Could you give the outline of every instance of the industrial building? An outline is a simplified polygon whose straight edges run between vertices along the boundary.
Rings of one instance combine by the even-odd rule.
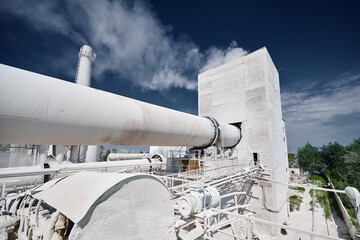
[[[2,190],[0,224],[1,236],[6,239],[225,239],[281,239],[280,228],[323,239],[338,239],[333,237],[284,225],[289,220],[288,183],[289,176],[285,124],[282,116],[279,77],[277,70],[266,48],[262,48],[238,59],[202,73],[198,77],[198,116],[169,109],[91,88],[91,68],[96,56],[90,46],[83,46],[80,50],[76,79],[73,83],[0,64],[0,142],[7,155],[9,164],[0,169],[0,177]],[[110,154],[107,162],[99,162],[100,145],[152,146],[149,154]],[[32,166],[24,166],[22,158],[31,159]]]

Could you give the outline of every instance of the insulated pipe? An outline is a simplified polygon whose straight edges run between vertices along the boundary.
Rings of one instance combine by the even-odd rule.
[[[86,156],[85,161],[86,162],[98,162],[100,157],[99,150],[99,146],[95,145],[89,145],[87,148]]]
[[[150,155],[148,154],[142,154],[120,153],[110,153],[107,158],[107,161],[111,161],[124,160],[137,159],[146,158]]]
[[[184,146],[205,147],[215,144],[221,147],[234,147],[240,140],[241,136],[239,128],[231,125],[219,123],[211,118],[205,118],[161,107],[102,91],[19,69],[0,64],[0,143],[18,143],[69,145],[111,145],[170,146]]]
[[[56,155],[56,159],[59,163],[60,162],[64,161],[65,157],[66,150],[66,146],[64,145],[57,145],[56,147],[55,145],[56,152],[55,150]]]
[[[138,159],[134,160],[123,161],[105,162],[96,162],[86,163],[66,164],[55,162],[50,162],[47,164],[48,168],[45,168],[44,165],[31,166],[27,167],[1,168],[0,171],[0,182],[2,183],[7,182],[6,187],[10,187],[12,182],[19,186],[19,180],[23,177],[45,175],[57,173],[70,173],[80,171],[116,171],[120,169],[125,169],[129,168],[131,169],[135,167],[140,170],[149,170],[157,168],[166,165],[166,162],[161,162],[157,159]],[[35,182],[33,178],[29,178],[31,182]],[[26,183],[21,182],[22,186]],[[15,180],[9,178],[16,178]]]
[[[79,154],[79,146],[77,145],[73,145],[71,146],[70,155],[70,162],[75,163],[77,163]]]

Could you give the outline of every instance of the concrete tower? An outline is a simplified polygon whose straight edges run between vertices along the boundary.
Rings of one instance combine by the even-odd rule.
[[[225,123],[241,124],[242,139],[236,148],[239,162],[250,165],[259,164],[265,165],[271,182],[264,184],[255,185],[252,189],[253,195],[252,206],[256,213],[256,217],[280,223],[284,223],[288,214],[288,191],[286,186],[274,182],[288,183],[288,170],[287,147],[285,131],[285,123],[282,117],[279,78],[278,72],[266,48],[265,47],[238,59],[202,73],[198,77],[199,116],[210,116]],[[269,231],[268,227],[264,225],[258,229]]]

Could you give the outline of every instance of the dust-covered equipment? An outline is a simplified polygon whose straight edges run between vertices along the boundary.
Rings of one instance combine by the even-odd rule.
[[[0,221],[1,228],[15,226],[17,231],[10,234],[22,239],[105,239],[161,239],[175,239],[175,229],[173,224],[173,206],[170,193],[162,181],[151,175],[89,172],[80,172],[73,175],[51,181],[16,198],[7,200],[5,215],[1,216]]]
[[[0,144],[25,144],[50,146],[46,154],[43,148],[33,147],[33,166],[17,168],[0,169],[0,182],[2,189],[0,223],[0,239],[184,239],[249,239],[258,237],[254,216],[259,215],[275,221],[282,226],[284,213],[287,208],[285,180],[287,172],[285,126],[282,118],[278,76],[267,50],[263,49],[199,75],[199,116],[173,110],[95,89],[90,87],[91,66],[96,56],[90,46],[83,46],[80,51],[76,80],[77,84],[0,64]],[[158,146],[147,153],[112,153],[103,156],[104,162],[89,162],[99,160],[98,145],[145,146]],[[262,219],[261,224],[273,226],[271,222]],[[38,154],[42,161],[35,161]]]

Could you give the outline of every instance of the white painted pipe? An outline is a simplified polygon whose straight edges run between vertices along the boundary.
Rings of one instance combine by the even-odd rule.
[[[56,168],[55,164],[50,170],[50,168],[46,168],[45,169],[43,165],[36,165],[38,166],[19,167],[5,168],[1,168],[0,171],[0,177],[1,181],[0,182],[3,183],[7,181],[3,179],[5,178],[20,177],[27,176],[32,176],[50,174],[55,172],[53,171],[59,171],[59,168]],[[17,185],[19,185],[18,180],[20,179],[12,179],[8,182],[13,182]],[[9,184],[6,185],[9,186]]]
[[[119,161],[109,162],[102,162],[80,163],[77,164],[52,162],[48,163],[49,168],[44,168],[44,165],[26,167],[4,168],[0,168],[0,184],[6,184],[6,188],[12,190],[20,186],[24,187],[31,185],[38,185],[44,183],[45,175],[54,176],[57,178],[81,171],[104,171],[108,172],[125,171],[133,171],[134,169],[144,171],[150,171],[159,169],[166,165],[166,162],[161,162],[156,159],[138,159],[136,160]],[[48,178],[49,181],[51,178]]]
[[[45,145],[39,145],[39,161],[40,163],[44,163],[47,159],[48,154],[49,146]]]
[[[99,156],[100,158],[99,154],[100,150],[99,152],[99,146],[93,145],[89,145],[87,149],[86,155],[85,162],[98,162],[99,160]]]
[[[1,182],[6,182],[2,179],[4,178],[30,176],[43,175],[55,173],[62,173],[78,171],[89,170],[99,170],[116,171],[120,169],[127,168],[138,167],[139,170],[148,170],[161,167],[167,163],[165,162],[161,162],[157,159],[138,159],[136,160],[119,161],[107,162],[102,162],[80,163],[75,164],[69,163],[64,163],[52,162],[48,163],[49,168],[44,168],[44,165],[33,166],[27,167],[3,168],[0,169],[0,176]]]
[[[214,120],[176,111],[98,90],[15,68],[0,64],[0,143],[18,143],[69,145],[132,145],[149,146],[153,145],[162,146],[186,146],[205,147],[215,143],[222,147],[232,147],[240,141],[240,129],[234,126],[219,123],[223,131],[219,131]]]
[[[110,153],[107,158],[107,161],[115,161],[122,160],[139,159],[146,158],[150,155],[149,154],[145,154],[129,153]]]
[[[79,147],[81,146],[76,145],[72,145],[71,148],[70,158],[70,162],[75,163],[77,163],[79,155],[80,148]]]
[[[66,150],[66,146],[64,145],[57,145],[56,148],[56,159],[59,163],[60,162],[64,161]]]
[[[88,147],[89,146],[83,145],[81,145],[79,151],[79,159],[78,159],[80,163],[85,163],[86,155]]]

